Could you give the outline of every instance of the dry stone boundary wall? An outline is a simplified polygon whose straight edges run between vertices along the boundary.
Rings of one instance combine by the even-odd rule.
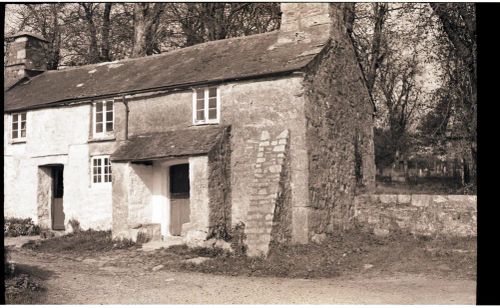
[[[477,197],[470,195],[418,195],[374,194],[372,195],[360,195],[355,198],[355,212],[354,220],[360,225],[381,236],[387,235],[392,231],[403,231],[418,235],[433,236],[467,237],[477,235]]]

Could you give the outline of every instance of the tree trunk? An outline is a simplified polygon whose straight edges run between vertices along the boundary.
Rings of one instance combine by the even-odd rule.
[[[47,70],[55,70],[58,68],[60,60],[60,55],[61,37],[59,25],[58,20],[58,16],[59,10],[57,4],[51,4],[52,17],[53,27],[53,31],[51,43],[49,47],[47,61]]]
[[[88,57],[87,64],[99,63],[99,52],[97,40],[97,30],[94,21],[94,9],[93,4],[89,3],[83,3],[79,4],[84,8],[85,13],[84,17],[87,23],[90,39]]]
[[[112,3],[105,3],[101,33],[102,40],[101,45],[101,61],[102,61],[106,62],[111,61],[110,48],[110,43],[109,39],[110,31],[110,17],[112,5]]]
[[[388,8],[388,3],[374,3],[373,7],[375,19],[375,23],[373,31],[372,43],[371,48],[371,58],[367,72],[366,77],[368,90],[371,94],[376,80],[377,70],[381,62],[382,62],[381,49],[382,36],[383,26],[385,22],[385,16],[387,12]]]
[[[158,23],[165,6],[165,3],[155,3],[152,9],[149,3],[134,3],[134,35],[132,53],[131,57],[140,57],[148,55],[148,52],[151,52],[151,48],[147,49],[149,45],[153,45],[153,42],[147,40],[153,40],[155,33],[151,32],[156,28],[153,27],[155,23]]]
[[[349,3],[344,3],[344,20],[347,33],[352,39],[352,35],[355,18],[355,3],[353,2],[347,2]]]

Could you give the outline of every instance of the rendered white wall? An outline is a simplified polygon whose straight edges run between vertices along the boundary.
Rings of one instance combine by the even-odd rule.
[[[5,217],[16,217],[23,218],[30,217],[38,223],[37,210],[38,166],[49,164],[64,164],[64,202],[65,222],[66,226],[71,218],[78,219],[82,228],[111,229],[111,184],[105,184],[101,186],[91,185],[89,147],[89,135],[91,108],[89,104],[75,106],[43,109],[29,111],[27,115],[27,143],[10,144],[10,119],[9,115],[4,115],[4,160],[5,179],[4,184],[4,198]]]
[[[152,202],[153,179],[153,166],[134,164],[130,165],[128,184],[128,198],[129,206],[128,221],[132,224],[139,223],[143,224],[148,223],[152,223],[153,211],[151,200]]]

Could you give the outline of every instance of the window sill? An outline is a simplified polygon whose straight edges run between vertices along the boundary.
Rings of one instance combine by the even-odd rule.
[[[116,139],[114,135],[112,136],[101,136],[92,138],[88,140],[88,143],[103,142],[115,141]]]
[[[220,122],[204,122],[202,123],[194,123],[190,126],[201,126],[216,125],[220,125]]]
[[[23,144],[27,142],[27,140],[25,139],[22,139],[18,140],[12,140],[11,139],[10,144]]]
[[[112,182],[104,182],[102,183],[91,183],[91,188],[96,189],[110,189],[112,186]]]

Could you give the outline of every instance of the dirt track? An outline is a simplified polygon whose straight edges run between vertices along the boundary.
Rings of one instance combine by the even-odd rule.
[[[47,304],[475,304],[475,280],[453,280],[436,277],[403,274],[374,278],[358,277],[326,279],[293,279],[250,277],[232,277],[193,273],[168,272],[163,270],[153,271],[149,267],[139,264],[126,267],[104,266],[97,260],[89,259],[81,261],[66,258],[59,255],[44,254],[17,248],[11,254],[12,261],[37,267],[46,271]]]

